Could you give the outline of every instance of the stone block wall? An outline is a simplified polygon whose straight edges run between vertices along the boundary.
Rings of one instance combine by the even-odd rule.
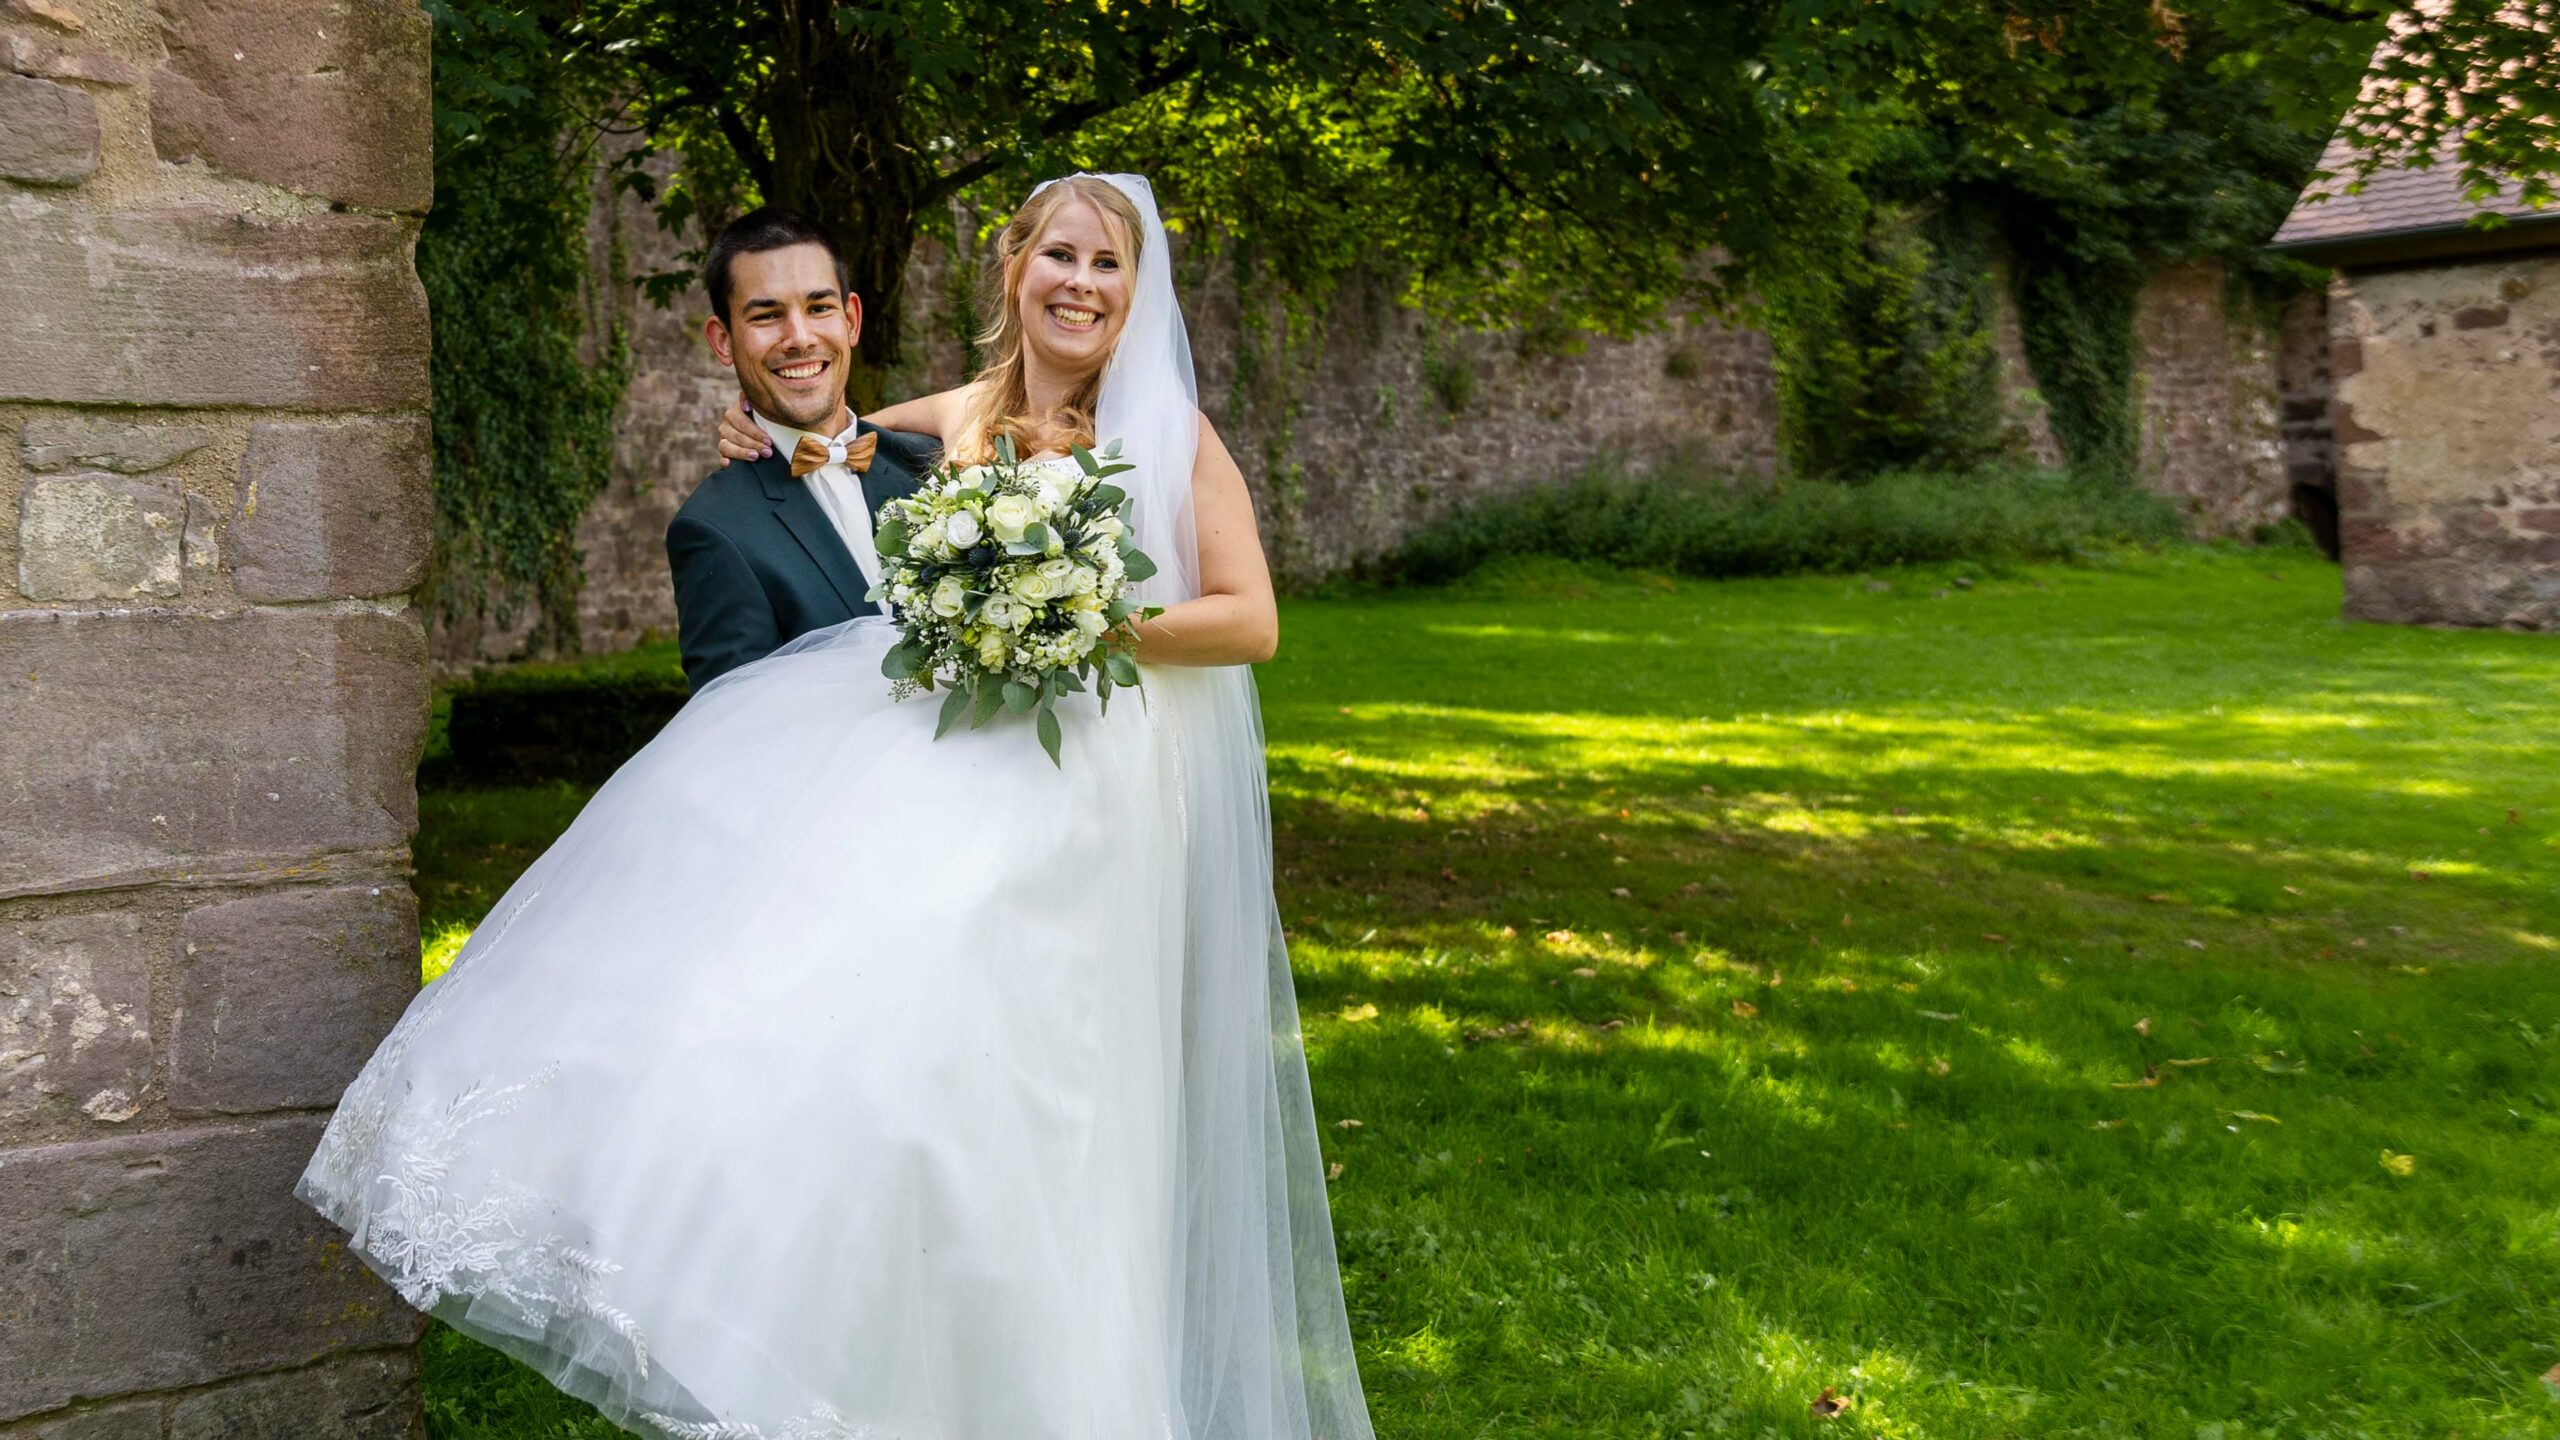
[[[427,20],[411,0],[0,0],[0,714],[0,1300],[0,1436],[12,1440],[384,1440],[418,1436],[414,1316],[289,1192],[337,1095],[416,990],[416,912],[407,877],[428,676],[424,638],[408,599],[428,554],[427,313],[410,255],[430,189]]]
[[[2371,620],[2560,631],[2560,374],[2560,251],[2344,273],[2333,283],[2329,304],[2341,543],[2348,615]]]
[[[2193,261],[2163,269],[2152,277],[2137,302],[2134,323],[2139,474],[2144,484],[2178,504],[2199,536],[2244,536],[2292,512],[2290,462],[2322,458],[2313,441],[2298,445],[2288,421],[2287,386],[2305,362],[2305,354],[2327,348],[2317,328],[2318,296],[2297,297],[2272,315],[2234,302],[2221,264]],[[2027,455],[2038,464],[2059,465],[2064,457],[2025,357],[2016,309],[2004,283],[1994,325],[2003,387],[2027,439]]]
[[[1275,564],[1287,580],[1313,580],[1390,546],[1415,525],[1474,494],[1569,474],[1606,455],[1642,469],[1675,455],[1715,468],[1764,474],[1775,462],[1775,393],[1765,336],[1699,319],[1629,342],[1594,340],[1570,354],[1539,354],[1506,335],[1435,334],[1382,290],[1356,288],[1335,300],[1320,334],[1282,345],[1275,314],[1252,330],[1231,268],[1184,257],[1184,288],[1204,407],[1244,469]],[[581,643],[589,652],[613,651],[674,630],[675,615],[662,538],[676,508],[714,468],[710,419],[737,395],[733,377],[712,359],[700,332],[708,302],[697,286],[665,309],[625,296],[614,299],[632,338],[634,373],[618,424],[613,477],[578,529],[588,579],[581,600]],[[977,271],[923,245],[908,283],[909,373],[894,390],[901,395],[954,386],[967,377],[967,347],[954,335],[954,295]],[[671,269],[699,237],[666,233],[636,200],[601,196],[589,238],[599,276],[617,243],[629,274]],[[514,628],[438,636],[438,662],[450,670],[513,655],[532,626],[523,615]]]
[[[1776,380],[1768,337],[1746,326],[1693,316],[1629,341],[1590,339],[1562,352],[1514,335],[1452,332],[1403,307],[1383,284],[1352,285],[1332,298],[1319,324],[1291,330],[1277,302],[1252,292],[1220,258],[1190,253],[1180,263],[1204,407],[1244,469],[1276,569],[1284,582],[1313,582],[1390,548],[1413,529],[1469,498],[1569,475],[1604,457],[1641,471],[1670,462],[1712,473],[1765,474],[1779,464]],[[2220,266],[2199,263],[2165,270],[2143,295],[2136,322],[2144,479],[2182,504],[2200,535],[2244,535],[2291,512],[2294,469],[2326,464],[2325,438],[2294,412],[2326,413],[2325,392],[2304,399],[2298,373],[2327,351],[2315,294],[2272,316],[2231,305]],[[700,336],[708,302],[697,288],[662,309],[612,287],[613,256],[628,275],[673,269],[700,237],[662,231],[643,204],[599,190],[589,236],[600,324],[617,314],[630,333],[635,373],[619,418],[612,480],[579,526],[588,582],[581,599],[581,644],[596,653],[674,632],[675,616],[661,537],[676,508],[715,466],[707,426],[736,390]],[[907,285],[909,372],[893,390],[902,395],[961,383],[968,352],[954,332],[978,261],[921,246]],[[2037,462],[2061,461],[2019,342],[2016,312],[2004,299],[1995,320],[2005,388]],[[514,626],[449,631],[436,636],[437,662],[449,671],[515,656],[534,625],[530,607],[518,607]]]

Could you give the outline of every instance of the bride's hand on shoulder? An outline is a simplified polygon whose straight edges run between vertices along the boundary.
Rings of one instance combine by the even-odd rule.
[[[719,454],[728,461],[752,461],[772,454],[770,439],[756,423],[742,398],[718,416],[716,442]]]

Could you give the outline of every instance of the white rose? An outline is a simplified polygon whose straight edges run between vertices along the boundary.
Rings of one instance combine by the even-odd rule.
[[[1077,567],[1072,560],[1057,558],[1044,561],[1037,567],[1038,572],[1048,577],[1059,589],[1060,594],[1073,590],[1073,575]]]
[[[965,608],[966,598],[964,586],[959,578],[947,576],[939,582],[933,593],[931,605],[936,614],[946,619],[959,616]]]
[[[1105,515],[1094,520],[1089,528],[1094,533],[1107,538],[1116,539],[1125,533],[1126,527],[1123,521],[1116,515]]]
[[[1007,640],[1002,632],[990,629],[982,633],[977,643],[979,661],[983,667],[990,669],[1000,668],[1004,665],[1007,653]]]
[[[1057,598],[1061,592],[1059,582],[1043,567],[1018,574],[1012,581],[1009,587],[1014,595],[1029,603],[1040,604]]]
[[[1018,630],[1030,617],[1029,608],[1009,595],[998,594],[990,598],[980,611],[980,618],[987,625],[997,630]]]
[[[1071,620],[1077,630],[1087,636],[1098,636],[1106,629],[1108,623],[1103,612],[1097,609],[1078,609],[1071,612]]]
[[[1100,577],[1093,569],[1067,562],[1071,569],[1069,584],[1072,593],[1079,596],[1091,596],[1099,585]]]
[[[987,508],[987,521],[997,538],[1007,543],[1020,541],[1026,527],[1038,519],[1038,512],[1030,498],[1014,494],[1004,494],[994,499]]]
[[[936,518],[915,533],[912,546],[929,554],[939,553],[947,542],[944,519]]]
[[[981,528],[977,516],[965,508],[954,512],[943,522],[945,537],[951,546],[961,549],[966,549],[976,544],[982,536]]]

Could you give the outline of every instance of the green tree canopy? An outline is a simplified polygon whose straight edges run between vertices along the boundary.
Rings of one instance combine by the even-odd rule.
[[[525,0],[509,11],[541,23],[562,62],[592,72],[620,118],[684,157],[675,183],[647,188],[668,220],[718,219],[755,199],[794,206],[832,227],[871,306],[862,355],[873,379],[902,349],[897,302],[912,247],[976,186],[1001,209],[1030,178],[1074,166],[1144,168],[1159,176],[1184,222],[1252,246],[1283,278],[1307,284],[1358,263],[1395,268],[1427,303],[1461,318],[1625,330],[1677,300],[1711,300],[1820,246],[1819,220],[1845,174],[1924,159],[1946,183],[2036,198],[2072,248],[2126,253],[2242,233],[2265,218],[2262,194],[2218,195],[2214,185],[2269,149],[2309,156],[2334,125],[2368,149],[2452,153],[2479,180],[2509,174],[2547,195],[2556,104],[2551,45],[2560,0],[2031,0],[1544,0],[1506,5],[1435,0],[763,0]],[[2198,167],[2178,149],[2229,123],[2242,138],[2223,164]],[[2401,38],[2361,90],[2377,42],[2396,27]]]

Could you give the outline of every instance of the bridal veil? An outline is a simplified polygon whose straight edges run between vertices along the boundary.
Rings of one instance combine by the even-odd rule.
[[[1260,709],[1249,666],[1150,668],[1146,697],[1177,761],[1188,852],[1176,1185],[1174,1345],[1181,1433],[1190,1440],[1371,1440],[1340,1284],[1295,997],[1272,884],[1273,863]],[[1121,480],[1133,498],[1132,530],[1161,570],[1140,587],[1151,603],[1172,604],[1200,594],[1191,484],[1200,422],[1191,350],[1173,282],[1169,242],[1148,180],[1132,174],[1100,176],[1134,202],[1144,226],[1132,306],[1103,382],[1096,433],[1137,467]]]

